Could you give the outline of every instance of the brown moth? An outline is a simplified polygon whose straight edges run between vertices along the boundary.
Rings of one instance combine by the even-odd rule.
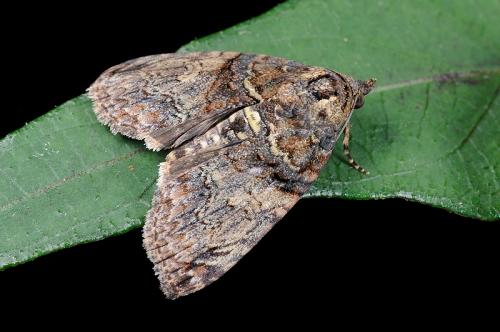
[[[278,57],[230,52],[204,52],[198,53],[153,55],[131,60],[106,70],[87,90],[99,121],[110,127],[112,132],[145,141],[147,148],[155,150],[172,149],[160,167],[156,192],[143,230],[144,246],[158,276],[165,296],[172,299],[197,291],[219,278],[249,251],[287,212],[309,188],[328,159],[339,135],[344,131],[344,149],[351,165],[360,171],[365,172],[350,156],[348,147],[349,137],[349,120],[353,110],[363,105],[363,99],[373,88],[375,80],[361,81],[331,70],[308,66]]]

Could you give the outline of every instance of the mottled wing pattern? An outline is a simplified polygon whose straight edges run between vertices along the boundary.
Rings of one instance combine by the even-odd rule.
[[[94,110],[99,120],[110,127],[113,133],[119,133],[135,139],[145,140],[147,147],[156,150],[179,145],[189,139],[202,133],[222,118],[239,109],[257,102],[244,87],[247,67],[251,57],[234,52],[204,52],[206,53],[166,54],[148,56],[128,61],[110,68],[104,72],[88,90],[89,95],[94,103]]]
[[[144,232],[144,246],[159,278],[163,292],[170,298],[176,298],[200,289],[218,278],[228,270],[260,240],[287,212],[297,201],[317,175],[328,154],[326,150],[321,160],[313,160],[318,165],[309,174],[307,180],[297,176],[296,181],[284,178],[276,164],[278,156],[269,157],[270,145],[274,143],[265,135],[266,128],[256,128],[256,120],[259,116],[252,106],[235,113],[202,136],[198,137],[170,153],[160,168],[160,176],[152,207],[147,216]]]
[[[229,52],[209,52],[205,53],[168,54],[145,57],[129,61],[109,69],[88,89],[100,121],[110,126],[112,130],[136,139],[144,139],[148,147],[153,149],[174,148],[161,165],[157,187],[144,229],[144,245],[161,282],[162,289],[169,299],[185,295],[202,288],[220,277],[251,249],[274,224],[284,216],[317,177],[328,158],[338,137],[347,127],[353,109],[362,103],[363,98],[373,87],[374,81],[356,81],[348,76],[322,68],[305,66],[295,62],[275,57]],[[347,134],[343,148],[349,157]],[[358,165],[350,158],[352,166]]]

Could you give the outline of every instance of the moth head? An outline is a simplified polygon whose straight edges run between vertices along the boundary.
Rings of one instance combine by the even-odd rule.
[[[364,96],[368,94],[373,88],[375,83],[374,79],[363,81],[355,80],[348,76],[337,73],[331,72],[326,74],[322,74],[310,81],[307,88],[313,99],[311,112],[318,122],[326,121],[336,125],[341,125],[348,120],[352,111],[362,107],[364,103]]]

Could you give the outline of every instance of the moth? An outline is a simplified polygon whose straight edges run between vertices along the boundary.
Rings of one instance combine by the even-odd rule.
[[[143,243],[166,297],[172,299],[192,293],[217,280],[250,250],[290,209],[308,189],[327,161],[340,134],[344,133],[344,151],[350,164],[361,172],[367,172],[353,160],[349,152],[349,123],[353,110],[362,106],[365,97],[373,88],[375,80],[360,81],[335,71],[306,65],[278,57],[232,52],[201,52],[152,55],[131,60],[108,69],[89,87],[88,93],[99,121],[110,127],[111,131],[138,140],[144,140],[147,148],[154,150],[170,149],[165,161],[160,164],[157,186],[143,231]]]

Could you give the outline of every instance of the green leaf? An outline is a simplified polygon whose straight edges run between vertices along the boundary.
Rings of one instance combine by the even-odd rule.
[[[181,51],[210,50],[233,50],[282,56],[313,65],[331,68],[361,79],[377,77],[377,89],[366,98],[365,107],[355,113],[352,120],[353,134],[351,145],[353,156],[372,173],[365,177],[348,167],[339,153],[335,153],[308,197],[324,196],[363,199],[393,197],[401,197],[441,207],[466,216],[489,220],[499,219],[500,205],[498,171],[500,158],[498,151],[500,68],[500,33],[497,21],[500,3],[496,1],[377,1],[309,0],[287,2],[256,19],[186,45]],[[55,250],[115,235],[141,225],[150,203],[159,164],[165,154],[146,151],[141,143],[113,135],[94,118],[88,98],[82,96],[70,101],[0,141],[0,268],[15,265]]]
[[[0,143],[0,258],[0,268],[18,264],[55,250],[86,242],[94,241],[141,226],[150,204],[160,162],[164,159],[165,153],[155,153],[145,149],[142,143],[110,134],[109,130],[98,122],[93,112],[90,100],[83,96],[68,102],[4,138]]]

